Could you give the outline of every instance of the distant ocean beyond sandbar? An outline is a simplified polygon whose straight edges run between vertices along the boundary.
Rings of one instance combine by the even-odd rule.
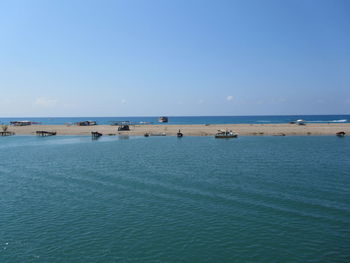
[[[300,119],[302,119],[310,123],[350,123],[350,115],[272,115],[269,116],[168,116],[170,121],[166,124],[182,125],[199,124],[273,124],[286,123]],[[100,124],[110,124],[115,121],[128,121],[138,123],[158,123],[159,116],[145,117],[130,117],[124,116],[126,117],[28,117],[0,118],[0,124],[8,124],[12,121],[18,121],[27,120],[45,125],[61,125],[69,123],[74,123],[86,120],[93,120]]]

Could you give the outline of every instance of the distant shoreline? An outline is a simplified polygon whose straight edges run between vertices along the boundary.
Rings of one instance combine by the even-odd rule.
[[[104,135],[143,135],[146,133],[152,133],[156,134],[163,133],[170,136],[175,136],[179,129],[186,136],[212,136],[219,130],[231,130],[238,133],[240,135],[252,136],[256,135],[260,136],[267,135],[303,135],[307,136],[314,135],[334,135],[338,132],[342,131],[350,135],[350,123],[313,123],[311,124],[302,125],[292,124],[218,124],[202,125],[198,124],[184,125],[164,124],[160,125],[156,124],[144,125],[130,125],[130,131],[118,131],[118,126],[106,125],[83,126],[51,125],[42,125],[16,126],[8,126],[8,130],[14,132],[19,135],[34,135],[36,131],[42,130],[45,131],[53,131],[57,132],[57,135],[91,135],[91,132],[98,132]]]

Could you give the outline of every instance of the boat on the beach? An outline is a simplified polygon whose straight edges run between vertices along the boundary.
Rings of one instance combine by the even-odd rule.
[[[10,124],[14,126],[26,126],[34,124],[30,121],[11,121]]]
[[[305,125],[305,120],[301,119],[297,119],[299,120],[291,121],[288,123],[290,124]]]
[[[183,133],[181,133],[180,128],[177,134],[178,139],[179,138],[183,137]]]
[[[347,134],[343,131],[339,132],[338,133],[337,131],[336,136],[341,137],[343,137]]]
[[[96,121],[92,121],[88,120],[89,121],[85,121],[77,122],[76,125],[79,126],[92,126],[97,125],[97,122]]]
[[[38,136],[45,137],[50,136],[54,136],[58,133],[55,131],[36,131],[36,135]]]
[[[163,117],[159,117],[158,122],[165,123],[169,122],[168,121],[168,117],[167,117],[161,116]]]
[[[301,119],[298,119],[296,122],[296,124],[301,125],[305,125],[305,120]]]
[[[91,132],[92,137],[93,139],[101,137],[103,134],[98,132]]]
[[[238,136],[238,134],[233,132],[230,130],[217,130],[219,131],[215,134],[215,138],[237,138]]]

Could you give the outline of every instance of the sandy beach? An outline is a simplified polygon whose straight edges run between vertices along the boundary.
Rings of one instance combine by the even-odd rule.
[[[8,130],[14,132],[19,135],[34,135],[36,131],[53,131],[57,132],[57,135],[91,135],[91,132],[99,132],[105,135],[117,135],[121,134],[128,135],[143,135],[146,133],[150,133],[154,134],[165,133],[170,136],[175,136],[179,129],[180,129],[184,136],[213,136],[219,129],[223,130],[227,129],[236,132],[240,135],[258,136],[269,135],[304,135],[335,135],[338,131],[343,131],[350,135],[350,123],[341,123],[319,124],[316,123],[312,124],[301,125],[291,124],[236,124],[190,125],[130,125],[130,131],[118,131],[118,126],[105,125],[87,126],[46,125],[14,126],[9,126]]]

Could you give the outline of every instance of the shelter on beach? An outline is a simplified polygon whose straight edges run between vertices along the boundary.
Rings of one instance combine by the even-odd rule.
[[[129,131],[130,129],[129,125],[121,125],[118,127],[118,131]]]

